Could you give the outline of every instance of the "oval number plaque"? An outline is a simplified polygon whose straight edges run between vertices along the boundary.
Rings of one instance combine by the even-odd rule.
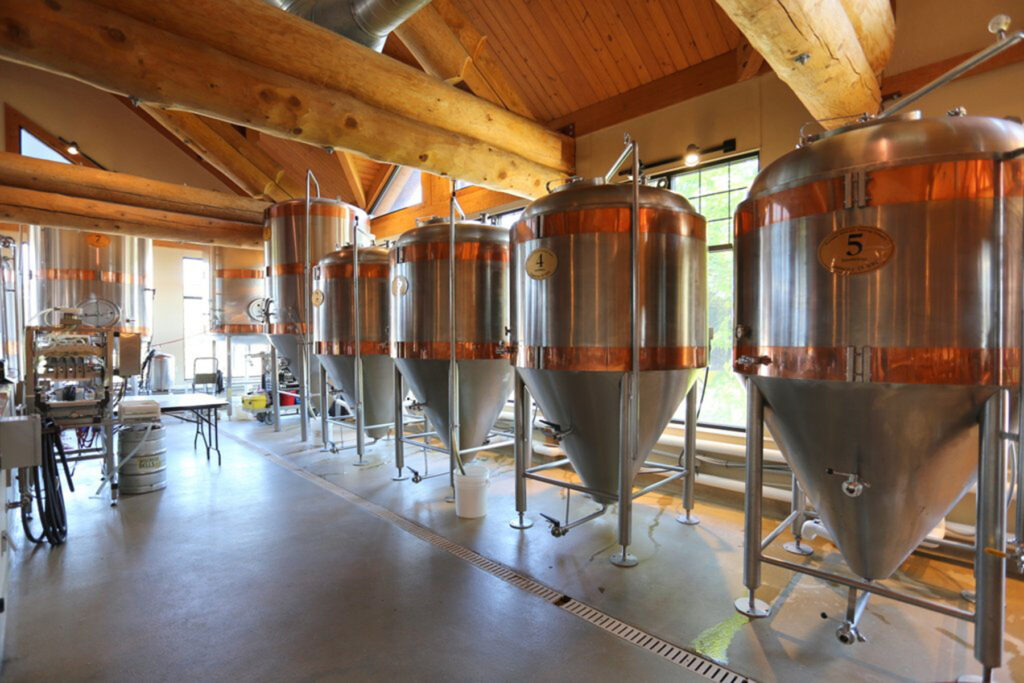
[[[393,296],[402,296],[406,294],[409,285],[406,276],[398,275],[393,278],[391,288]]]
[[[323,303],[324,299],[324,291],[317,289],[312,292],[311,296],[312,302],[314,306],[319,306]]]
[[[526,273],[533,279],[542,280],[551,276],[557,268],[558,262],[557,256],[552,250],[545,248],[538,248],[529,253],[524,265]]]
[[[100,249],[109,246],[111,240],[109,236],[102,234],[91,233],[86,235],[86,242],[89,246]]]
[[[895,249],[895,245],[892,239],[886,232],[870,226],[855,226],[842,229],[829,235],[818,246],[818,258],[822,265],[831,272],[838,274],[862,274],[879,269],[891,259]]]

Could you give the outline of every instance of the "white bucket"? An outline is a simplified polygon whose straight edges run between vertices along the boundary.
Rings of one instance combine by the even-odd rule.
[[[486,515],[487,499],[487,489],[489,485],[489,469],[483,464],[466,464],[464,468],[464,474],[457,471],[454,476],[455,500],[455,511],[457,516],[461,518],[479,518]]]

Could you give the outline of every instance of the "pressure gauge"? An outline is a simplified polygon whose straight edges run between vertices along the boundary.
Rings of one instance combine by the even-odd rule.
[[[262,298],[257,298],[249,302],[247,309],[248,316],[253,320],[259,322],[263,322],[266,320],[267,308],[267,300]]]
[[[81,320],[84,325],[102,329],[112,327],[119,322],[121,315],[119,307],[115,304],[105,299],[90,298],[78,306],[81,310]]]

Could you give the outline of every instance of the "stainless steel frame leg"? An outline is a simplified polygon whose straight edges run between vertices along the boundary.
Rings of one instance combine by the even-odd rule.
[[[355,423],[356,425],[356,449],[358,458],[357,465],[361,466],[367,464],[364,459],[365,453],[365,424],[364,401],[363,383],[364,379],[361,354],[357,353],[354,360],[354,378],[356,389]]]
[[[746,464],[745,525],[744,536],[744,584],[749,591],[748,596],[737,599],[734,603],[735,608],[740,612],[752,618],[767,617],[770,613],[770,605],[756,598],[755,593],[761,582],[761,543],[762,523],[764,408],[763,397],[752,380],[747,378],[747,417]]]
[[[694,492],[696,472],[696,450],[697,406],[699,400],[696,383],[689,391],[686,398],[686,418],[684,456],[684,465],[686,469],[686,474],[682,483],[682,496],[684,512],[676,517],[677,522],[687,525],[697,525],[701,522],[698,516],[691,514],[694,506]]]
[[[836,636],[842,644],[851,645],[860,642],[866,642],[866,638],[859,632],[859,623],[872,593],[865,591],[858,596],[857,588],[850,586],[848,594],[848,601],[846,617],[844,623],[837,629]]]
[[[806,520],[806,498],[794,473],[791,479],[792,493],[791,512],[797,512],[792,524],[791,531],[794,537],[794,541],[788,542],[783,545],[784,550],[793,554],[804,556],[813,555],[813,550],[810,546],[802,544],[802,531],[803,525]]]
[[[309,421],[311,405],[310,386],[310,362],[311,354],[304,338],[300,343],[300,355],[302,366],[299,379],[299,396],[300,436],[301,440],[304,444],[309,441]]]
[[[232,383],[233,379],[232,366],[232,339],[230,335],[226,335],[226,382],[225,391],[227,403],[226,409],[228,418],[231,418],[233,414],[232,399]]]
[[[627,550],[631,542],[632,494],[631,461],[632,451],[630,447],[633,422],[630,417],[634,387],[632,373],[623,373],[621,393],[619,460],[618,512],[618,533],[620,549],[613,553],[609,559],[612,564],[619,567],[634,567],[638,562],[637,558]]]
[[[109,419],[104,422],[103,428],[104,432],[105,459],[107,466],[107,475],[110,483],[111,507],[117,506],[119,497],[119,464],[118,459],[114,445],[114,432],[112,423]]]
[[[274,432],[280,432],[281,428],[280,421],[280,397],[278,361],[276,347],[272,344],[270,345],[271,363],[271,395]]]
[[[981,426],[979,470],[977,492],[977,523],[975,567],[976,597],[974,655],[984,668],[985,680],[989,680],[992,671],[1002,665],[1005,613],[1006,470],[1005,451],[1000,435],[1004,427],[1003,422],[1005,391],[1000,390],[987,401],[983,409]]]
[[[391,479],[394,481],[402,481],[409,478],[404,473],[404,426],[403,405],[405,392],[402,375],[396,362],[394,366],[394,426],[395,434],[394,438],[396,475]]]
[[[329,433],[328,410],[328,400],[329,392],[327,384],[327,378],[325,366],[321,363],[320,368],[320,414],[322,445],[324,450],[329,449],[330,445]]]
[[[517,516],[508,523],[511,527],[517,529],[526,529],[533,526],[533,520],[526,516],[527,506],[527,481],[524,472],[531,466],[532,432],[530,398],[528,391],[518,371],[514,369],[514,435],[515,481],[515,501]]]

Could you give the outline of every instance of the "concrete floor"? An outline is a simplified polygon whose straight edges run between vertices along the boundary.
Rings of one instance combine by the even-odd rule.
[[[561,518],[565,508],[564,490],[531,481],[529,488],[534,527],[522,533],[507,527],[514,510],[512,460],[505,454],[486,454],[480,458],[492,468],[489,515],[481,520],[459,520],[444,500],[449,491],[444,476],[420,483],[392,482],[392,442],[381,442],[370,449],[371,466],[356,467],[352,450],[335,455],[298,443],[296,425],[289,423],[280,435],[254,422],[232,422],[224,430],[260,449],[267,449],[299,467],[596,608],[673,643],[709,657],[760,681],[856,680],[861,681],[945,681],[981,671],[972,654],[973,628],[967,623],[880,598],[873,597],[860,627],[868,642],[851,646],[841,645],[834,635],[845,611],[847,592],[840,586],[765,565],[759,597],[775,606],[771,617],[751,622],[733,610],[733,600],[745,594],[742,584],[742,512],[732,506],[700,500],[697,508],[702,524],[690,528],[674,522],[680,498],[655,492],[639,500],[634,508],[634,551],[641,563],[624,571],[606,561],[617,541],[614,513],[578,528],[562,538],[552,538],[538,512]],[[970,569],[915,556],[886,584],[895,589],[970,610],[959,592],[974,587]],[[1009,581],[1004,667],[997,680],[1024,680],[1024,583]],[[813,562],[842,573],[840,553],[827,542],[816,542]],[[573,518],[597,509],[595,504],[573,494]],[[771,553],[799,561],[782,550],[783,537],[771,547]],[[407,463],[419,469],[423,458],[407,450]],[[431,456],[434,471],[442,471],[445,457]],[[766,521],[765,534],[776,522]]]
[[[352,451],[334,455],[300,445],[294,420],[280,435],[254,422],[222,423],[223,469],[192,451],[189,427],[172,426],[171,485],[163,492],[124,499],[118,512],[89,495],[96,487],[96,470],[80,469],[80,490],[69,502],[69,544],[63,548],[34,550],[16,536],[4,678],[11,680],[317,679],[510,680],[586,679],[688,680],[687,672],[477,568],[417,538],[262,456],[267,452],[628,623],[764,681],[877,680],[948,680],[980,670],[971,657],[969,625],[885,600],[873,600],[861,625],[870,642],[846,648],[833,637],[846,601],[839,587],[765,566],[761,597],[776,606],[771,618],[750,622],[731,608],[741,593],[741,514],[731,507],[701,501],[701,526],[687,528],[673,522],[679,498],[651,493],[636,504],[633,549],[641,564],[625,571],[606,562],[615,542],[614,517],[610,515],[555,539],[541,521],[523,533],[506,526],[513,513],[511,459],[492,453],[481,459],[493,468],[489,516],[480,520],[458,520],[448,502],[446,479],[393,483],[390,441],[374,446],[368,467],[355,467]],[[895,587],[960,605],[959,591],[972,585],[969,570],[914,557],[892,582]],[[1024,680],[1024,588],[1011,581],[1005,666],[999,680]],[[531,482],[531,509],[560,517],[565,507],[563,491]],[[815,561],[837,567],[836,550],[819,543]],[[573,516],[595,509],[593,503],[573,495]]]
[[[219,468],[191,449],[191,428],[173,424],[167,432],[171,449],[170,486],[162,492],[124,498],[118,511],[91,495],[99,480],[96,466],[78,468],[78,490],[70,499],[68,544],[55,549],[28,546],[17,529],[3,677],[8,681],[137,680],[588,680],[631,677],[647,680],[689,680],[681,668],[623,641],[389,524],[230,439],[222,439],[224,466]]]

